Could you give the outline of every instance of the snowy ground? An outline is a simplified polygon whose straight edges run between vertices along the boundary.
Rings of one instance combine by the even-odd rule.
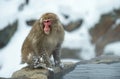
[[[120,1],[118,0],[77,0],[49,0],[30,0],[30,4],[24,7],[24,10],[20,12],[18,10],[18,6],[25,0],[0,0],[0,29],[2,29],[9,23],[11,23],[17,19],[19,20],[19,26],[17,31],[14,36],[6,47],[2,49],[0,49],[0,64],[2,65],[2,69],[0,71],[0,77],[10,77],[14,71],[15,71],[26,65],[20,65],[20,50],[23,42],[31,27],[28,27],[25,23],[25,21],[30,19],[33,18],[37,19],[38,18],[44,13],[47,12],[53,12],[57,14],[60,18],[61,21],[65,24],[66,24],[72,20],[76,20],[80,18],[84,20],[84,22],[81,28],[74,32],[70,33],[66,32],[65,39],[63,46],[63,47],[76,48],[82,48],[82,51],[81,56],[86,59],[90,59],[90,58],[94,57],[94,45],[91,45],[90,40],[91,38],[88,33],[88,29],[94,26],[94,24],[98,22],[101,15],[101,14],[109,12],[116,8],[119,8],[120,6]],[[111,43],[110,45],[106,47],[105,51],[113,51],[117,52],[118,55],[119,54],[119,50],[116,45],[120,45],[120,43],[117,43],[113,46]],[[71,16],[67,20],[61,15],[62,13]],[[112,48],[114,47],[114,50],[108,50]],[[72,42],[72,46],[71,44]]]

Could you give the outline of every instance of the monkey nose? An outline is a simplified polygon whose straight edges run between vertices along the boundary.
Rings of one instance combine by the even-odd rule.
[[[49,20],[44,20],[44,23],[49,23],[51,21]]]

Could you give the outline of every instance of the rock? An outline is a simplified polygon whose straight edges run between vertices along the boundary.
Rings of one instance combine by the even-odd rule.
[[[83,60],[78,63],[81,64],[98,64],[102,63],[103,65],[103,63],[108,64],[119,62],[120,62],[120,56],[112,55],[105,55],[97,57],[90,59],[92,60]]]
[[[7,44],[10,40],[16,31],[18,26],[18,21],[17,20],[12,24],[10,24],[2,30],[0,30],[0,48],[2,48],[7,45]]]
[[[20,70],[14,73],[13,72],[12,78],[16,78],[24,76],[22,77],[33,78],[40,79],[38,78],[43,79],[47,79],[47,76],[45,75],[48,75],[48,71],[44,69],[34,69],[34,70],[27,67],[23,68]]]
[[[29,4],[29,0],[25,0],[25,2],[21,4],[20,5],[18,8],[19,11],[22,11],[24,9],[25,5],[28,5]]]
[[[83,22],[83,20],[79,19],[79,20],[72,22],[71,22],[67,25],[63,25],[65,30],[69,32],[71,32],[79,28]]]
[[[30,1],[29,0],[25,0],[25,4],[27,4],[28,5]]]
[[[90,29],[90,33],[92,36],[92,43],[96,43],[97,41],[98,40],[105,34],[107,33],[115,22],[115,21],[111,16],[110,14],[105,14],[103,15],[102,15],[100,20],[98,24],[97,24],[92,28]]]
[[[35,22],[37,20],[33,19],[31,20],[26,21],[26,23],[28,26],[32,26]]]
[[[76,59],[80,59],[79,52],[82,50],[78,49],[74,49],[66,48],[62,48],[61,54],[61,58],[69,58]]]
[[[116,9],[113,11],[116,16],[114,17],[119,18],[120,18],[120,9]]]
[[[62,14],[65,19],[68,19],[69,17],[69,15],[62,13]]]
[[[116,28],[112,29],[104,35],[96,42],[96,46],[95,50],[97,54],[97,56],[101,55],[103,52],[103,50],[106,45],[111,43],[120,41],[120,33],[119,35],[120,29],[120,24],[116,25]]]
[[[62,67],[64,68],[62,69],[58,67],[53,67],[53,70],[55,71],[51,71],[46,69],[30,69],[29,67],[25,67],[13,73],[12,78],[16,78],[23,77],[34,79],[61,79],[65,74],[70,72],[71,71],[75,68],[76,64],[72,63],[73,62],[69,62],[64,64],[66,66]]]
[[[120,16],[119,12],[120,14],[120,9],[116,10],[115,10],[109,13],[102,15],[100,20],[99,23],[97,23],[94,27],[89,30],[89,32],[92,38],[92,40],[91,40],[94,45],[95,43],[95,51],[97,56],[99,56],[103,54],[103,50],[106,45],[110,43],[116,42],[120,40],[120,32],[119,34],[120,30],[120,24],[119,23],[117,24],[116,22],[119,18],[120,20]]]
[[[93,63],[100,64],[101,63],[110,64],[118,62],[120,62],[120,56],[111,55],[105,56],[107,55],[103,56],[102,56],[91,59],[92,62],[93,60]]]

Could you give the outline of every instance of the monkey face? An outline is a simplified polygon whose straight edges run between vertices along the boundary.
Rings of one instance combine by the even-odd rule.
[[[47,20],[43,20],[43,24],[44,28],[43,26],[44,32],[44,33],[48,35],[49,34],[51,29],[50,30],[51,26],[51,20],[49,19],[45,19]]]
[[[53,27],[55,23],[56,25],[57,20],[57,16],[55,14],[51,13],[47,13],[43,15],[42,16],[40,20],[40,24],[41,22],[43,26],[43,30],[45,34],[49,35],[51,31],[52,28],[55,28]]]

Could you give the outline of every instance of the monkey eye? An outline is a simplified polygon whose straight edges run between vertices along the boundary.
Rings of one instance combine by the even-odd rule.
[[[52,22],[49,20],[50,19],[42,21],[45,23],[47,23]]]

